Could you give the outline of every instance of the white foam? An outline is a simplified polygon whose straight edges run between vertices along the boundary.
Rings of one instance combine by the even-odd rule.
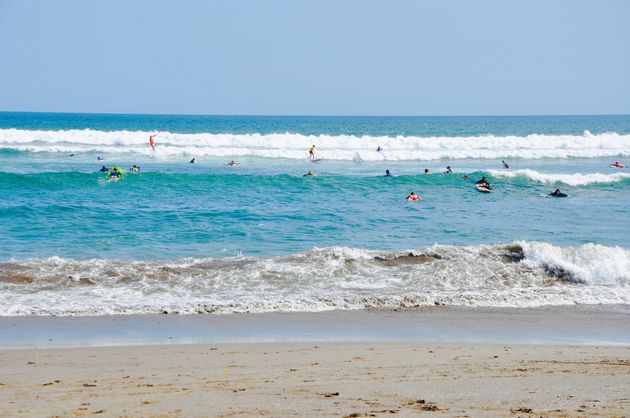
[[[441,305],[472,306],[522,307],[547,305],[630,303],[630,251],[620,248],[589,244],[575,248],[563,248],[540,242],[522,242],[515,244],[523,249],[524,261],[511,261],[506,256],[512,251],[505,246],[438,246],[410,251],[423,257],[409,257],[408,252],[390,253],[338,247],[318,249],[286,257],[266,258],[185,259],[166,261],[87,260],[80,261],[57,258],[6,263],[0,266],[0,315],[93,315],[172,312],[184,313],[207,312],[217,313],[287,311],[315,311],[341,309],[390,308]],[[563,274],[561,279],[549,274],[550,269]]]
[[[620,135],[616,133],[591,134],[587,130],[582,136],[568,135],[553,135],[453,137],[380,136],[322,135],[305,135],[288,133],[268,134],[211,134],[207,133],[187,134],[159,132],[156,141],[157,146],[154,153],[148,143],[149,132],[135,131],[121,131],[107,132],[91,130],[39,131],[35,130],[0,129],[0,148],[34,152],[50,152],[73,153],[89,152],[98,153],[131,153],[141,155],[150,155],[163,159],[187,157],[223,157],[250,156],[274,158],[304,159],[308,157],[308,148],[315,143],[317,147],[316,153],[318,158],[355,161],[465,159],[470,158],[484,158],[488,159],[517,158],[535,159],[542,158],[595,157],[630,156],[630,135]],[[383,148],[382,152],[375,151],[379,146]]]
[[[495,177],[514,178],[522,177],[534,181],[548,184],[563,183],[572,186],[580,186],[598,183],[609,183],[622,181],[630,178],[630,173],[625,173],[621,172],[609,174],[599,173],[543,173],[530,169],[519,169],[514,171],[502,170],[488,170],[488,173]]]

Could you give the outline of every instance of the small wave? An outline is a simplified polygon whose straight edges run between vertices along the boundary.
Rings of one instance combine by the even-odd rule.
[[[512,171],[488,170],[488,173],[495,177],[512,178],[523,178],[532,181],[550,184],[563,183],[570,186],[581,186],[599,183],[611,183],[618,182],[630,179],[630,173],[616,173],[612,174],[594,173],[542,173],[535,170],[527,169],[521,169]]]
[[[589,244],[579,247],[556,247],[544,242],[519,242],[509,245],[483,246],[437,246],[402,252],[387,252],[338,247],[318,249],[285,257],[265,258],[234,257],[219,259],[201,259],[189,258],[169,261],[73,260],[54,257],[45,259],[7,262],[0,265],[0,315],[90,315],[152,313],[218,313],[283,311],[288,312],[342,309],[405,308],[436,305],[513,307],[572,304],[630,303],[630,251],[620,248]]]
[[[0,149],[31,152],[70,153],[126,153],[151,156],[162,159],[189,157],[227,157],[250,156],[268,158],[306,159],[309,146],[316,144],[318,157],[331,160],[364,161],[383,161],[459,159],[473,158],[478,159],[523,158],[529,159],[550,158],[630,156],[630,135],[607,133],[595,135],[585,132],[583,136],[569,135],[555,135],[448,137],[324,135],[278,134],[212,134],[208,133],[186,134],[163,132],[157,134],[157,146],[154,152],[148,145],[149,132],[137,131],[119,131],[107,132],[92,130],[67,130],[55,131],[0,129]]]

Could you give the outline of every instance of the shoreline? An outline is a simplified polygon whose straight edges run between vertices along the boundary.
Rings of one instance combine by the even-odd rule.
[[[218,343],[317,342],[367,342],[527,344],[630,345],[630,305],[577,305],[530,308],[493,308],[435,307],[393,311],[387,310],[230,314],[160,315],[124,315],[73,317],[44,317],[36,316],[0,317],[0,350],[40,349],[72,347],[95,347],[169,345]]]

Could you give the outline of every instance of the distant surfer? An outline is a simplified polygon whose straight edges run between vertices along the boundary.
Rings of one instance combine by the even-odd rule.
[[[104,164],[99,171],[102,172],[107,172],[109,171],[109,167],[108,169]]]
[[[139,172],[140,168],[140,167],[135,164],[130,168],[130,170],[128,171],[133,172],[137,172],[135,173]]]
[[[316,173],[312,171],[308,171],[307,173],[303,175],[303,177],[312,176],[316,176]]]
[[[376,151],[379,152],[380,152],[384,149],[382,147],[378,146]]]
[[[420,201],[422,198],[418,195],[414,193],[416,192],[411,192],[406,198],[407,201]]]
[[[69,155],[69,157],[73,157],[76,155],[73,153]]]
[[[155,142],[154,138],[158,135],[153,134],[155,135],[150,135],[149,140],[150,145],[153,150],[155,150]]]
[[[312,145],[309,150],[309,159],[314,160],[315,158],[315,145]]]
[[[105,161],[99,156],[98,155],[96,160],[99,161]]]
[[[509,165],[503,160],[502,159],[503,168],[505,169],[509,169]]]
[[[567,197],[568,195],[564,193],[561,192],[560,189],[556,189],[555,191],[549,194],[549,196],[556,197]]]
[[[447,170],[443,173],[445,174],[449,174],[453,172],[450,166],[447,166],[446,169]]]
[[[425,175],[429,174],[429,169],[424,169],[424,173]]]
[[[465,173],[462,177],[463,180],[471,180],[471,178],[466,174]]]
[[[385,176],[386,177],[392,177],[392,175],[389,169],[386,169]]]
[[[111,182],[112,181],[116,181],[122,179],[124,176],[122,169],[118,166],[115,166],[109,171],[108,176]]]
[[[615,163],[609,165],[612,167],[621,168],[625,168],[625,165],[624,164],[619,162],[615,162]]]
[[[192,158],[189,162],[190,164],[194,164],[196,163],[196,159],[194,158]]]
[[[485,176],[483,176],[480,180],[475,183],[476,187],[480,187],[485,189],[492,190],[492,188],[488,182],[487,181]]]
[[[229,166],[233,166],[241,164],[240,163],[236,161],[232,160],[231,161],[225,164],[225,165]]]

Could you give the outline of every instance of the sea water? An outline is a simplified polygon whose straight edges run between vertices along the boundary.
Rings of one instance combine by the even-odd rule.
[[[89,315],[150,312],[251,312],[412,307],[430,305],[505,306],[630,303],[630,170],[609,167],[615,161],[630,163],[630,116],[486,117],[275,117],[0,113],[0,315]],[[141,166],[140,173],[126,173],[124,180],[111,184],[99,168],[120,165],[126,172],[133,163]],[[484,175],[494,188],[491,194],[477,193],[473,183]],[[404,200],[412,190],[423,197],[418,203]],[[308,161],[308,148],[315,144],[317,162]],[[547,196],[557,188],[568,194],[565,199]],[[154,150],[148,143],[151,134],[156,134]]]

